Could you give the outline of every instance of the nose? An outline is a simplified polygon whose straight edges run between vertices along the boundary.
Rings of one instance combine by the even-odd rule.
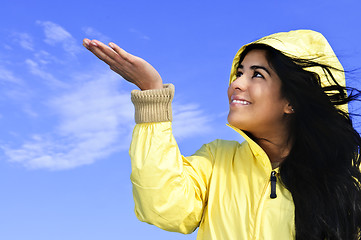
[[[236,89],[243,91],[245,91],[248,87],[248,81],[246,77],[246,75],[243,75],[238,77],[231,83],[230,87],[235,90]]]

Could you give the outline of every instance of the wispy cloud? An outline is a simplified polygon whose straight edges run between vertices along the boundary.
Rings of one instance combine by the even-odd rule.
[[[33,39],[28,33],[24,33],[16,32],[13,35],[14,41],[20,45],[24,49],[33,51],[34,50],[33,45]]]
[[[23,83],[21,79],[15,76],[13,72],[10,70],[9,70],[2,66],[0,66],[0,81],[13,83],[17,84],[21,84]]]
[[[0,80],[1,94],[0,98],[3,101],[7,101],[6,105],[10,105],[14,101],[18,103],[27,103],[31,97],[32,93],[32,90],[22,76],[23,72],[16,72],[10,68],[12,63],[8,63],[4,65],[0,65]]]
[[[68,169],[83,165],[90,164],[109,155],[114,152],[122,149],[126,149],[129,145],[129,138],[133,124],[133,111],[129,94],[120,93],[116,91],[118,82],[110,77],[108,73],[101,76],[97,76],[97,79],[75,87],[73,91],[67,93],[59,97],[54,98],[49,101],[49,106],[59,118],[59,125],[54,127],[54,131],[42,134],[34,134],[32,138],[24,143],[18,148],[12,148],[8,146],[2,147],[10,161],[20,163],[29,168],[35,169],[44,168],[54,170]]]
[[[71,34],[62,27],[59,25],[50,21],[37,21],[36,23],[43,27],[45,36],[45,40],[44,41],[48,44],[53,46],[59,43],[61,44],[64,50],[72,55],[74,55],[81,50],[80,49],[80,48]]]
[[[210,125],[212,117],[207,114],[202,110],[201,110],[199,105],[193,104],[182,104],[176,101],[173,105],[173,132],[176,138],[181,140],[185,138],[191,137],[195,137],[199,135],[205,134],[211,130]]]
[[[87,38],[93,39],[94,38],[102,42],[106,43],[110,41],[110,38],[93,28],[91,27],[85,27],[82,29],[85,34]]]
[[[36,61],[37,62],[43,65],[46,65],[50,63],[62,63],[64,62],[60,60],[56,57],[52,55],[48,52],[43,50],[41,50],[34,53],[34,58]]]
[[[43,79],[48,86],[53,87],[60,87],[62,88],[67,87],[67,84],[63,83],[65,82],[60,81],[50,73],[42,69],[41,68],[38,63],[30,59],[26,59],[25,62],[28,67],[30,72],[34,75],[39,77]]]
[[[31,117],[34,118],[38,117],[40,115],[35,111],[33,110],[31,106],[27,103],[25,103],[22,109],[22,110],[26,115]]]

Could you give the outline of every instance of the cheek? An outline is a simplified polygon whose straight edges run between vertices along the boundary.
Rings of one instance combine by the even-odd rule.
[[[272,98],[265,102],[262,109],[263,109],[263,113],[265,118],[267,118],[273,121],[278,121],[282,119],[283,119],[284,113],[284,111],[285,101],[282,100],[278,98]]]
[[[286,101],[279,95],[281,95],[277,88],[275,89],[271,89],[269,88],[265,90],[267,91],[262,91],[262,89],[258,88],[259,89],[254,89],[254,97],[255,95],[258,101],[255,103],[258,103],[260,107],[256,109],[261,115],[265,115],[265,117],[269,116],[270,118],[274,117],[279,116],[283,114],[284,106]]]
[[[227,93],[228,99],[230,103],[230,101],[232,93],[232,91],[231,84],[228,88]]]

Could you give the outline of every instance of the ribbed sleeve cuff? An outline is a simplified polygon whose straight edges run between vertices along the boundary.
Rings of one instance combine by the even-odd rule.
[[[172,121],[172,112],[171,103],[173,99],[174,95],[175,89],[173,84],[164,84],[162,89],[156,89],[140,91],[141,90],[133,90],[131,93],[131,99],[134,105],[135,109],[135,122],[140,123],[159,122]]]

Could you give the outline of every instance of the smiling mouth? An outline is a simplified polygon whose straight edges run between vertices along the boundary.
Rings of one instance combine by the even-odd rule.
[[[235,100],[237,99],[233,100],[232,99],[231,104],[233,103],[233,104],[248,105],[251,103],[245,100]]]

